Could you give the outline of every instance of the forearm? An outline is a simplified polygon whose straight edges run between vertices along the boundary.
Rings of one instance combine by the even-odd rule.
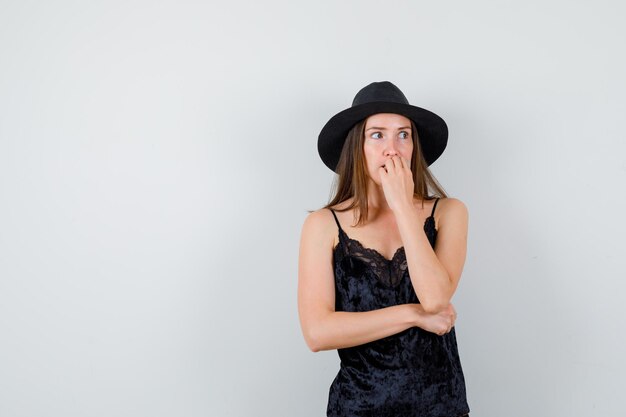
[[[412,210],[407,208],[396,212],[396,219],[401,235],[405,251],[411,282],[421,304],[427,312],[433,313],[444,309],[449,303],[454,291],[454,286],[445,269],[438,259],[423,229],[424,219]]]
[[[319,320],[313,333],[311,350],[318,351],[352,347],[380,339],[398,333],[416,325],[419,319],[417,304],[402,304],[365,312],[349,312],[339,311],[326,314],[323,319]]]

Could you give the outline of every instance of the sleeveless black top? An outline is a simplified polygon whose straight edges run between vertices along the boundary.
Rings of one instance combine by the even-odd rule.
[[[393,335],[354,347],[338,349],[340,368],[330,387],[327,409],[327,417],[457,417],[469,413],[464,378],[458,353],[454,327],[448,334],[440,336],[417,327],[413,327]],[[394,305],[419,302],[411,282],[403,247],[398,248],[390,261],[375,250],[363,247],[359,241],[350,238],[342,229],[335,213],[331,209],[339,230],[339,242],[333,251],[336,301],[335,311],[361,312],[378,309]],[[439,199],[436,200],[432,213],[425,221],[424,230],[434,250],[437,232],[433,215]]]

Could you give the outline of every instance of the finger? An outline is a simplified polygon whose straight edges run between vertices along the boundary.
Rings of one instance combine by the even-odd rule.
[[[393,159],[395,167],[401,168],[405,167],[403,165],[403,161],[401,157],[397,155],[393,156]]]

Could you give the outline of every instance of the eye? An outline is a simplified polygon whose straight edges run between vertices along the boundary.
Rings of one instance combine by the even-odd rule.
[[[382,134],[379,132],[375,132],[371,134],[372,139],[373,138],[378,139],[382,138]]]
[[[399,134],[402,139],[406,139],[410,137],[410,134],[409,133],[405,131],[401,131]]]

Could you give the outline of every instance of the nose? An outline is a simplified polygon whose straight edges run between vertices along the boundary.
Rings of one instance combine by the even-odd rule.
[[[385,156],[389,156],[389,157],[398,155],[397,145],[394,140],[389,140],[391,141],[387,141],[387,145],[385,149]]]

